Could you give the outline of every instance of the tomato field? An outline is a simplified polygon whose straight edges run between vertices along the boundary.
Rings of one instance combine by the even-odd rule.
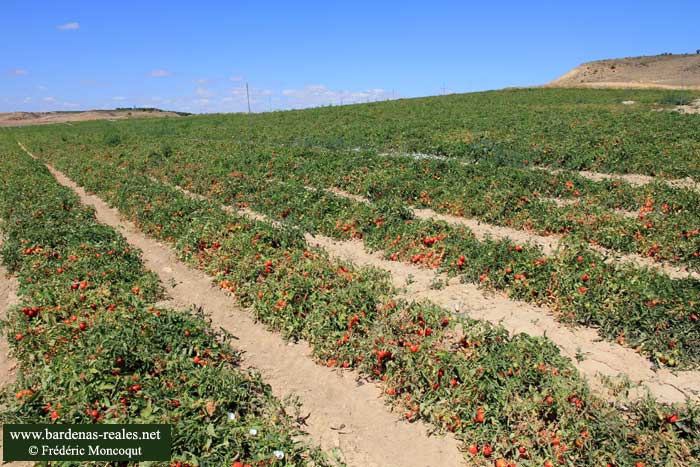
[[[0,132],[0,225],[3,263],[20,282],[20,302],[5,316],[4,331],[22,373],[4,392],[2,419],[7,422],[91,423],[173,423],[173,465],[331,465],[336,461],[309,436],[256,370],[241,367],[242,356],[230,334],[213,326],[206,313],[158,306],[165,294],[157,276],[145,268],[139,253],[114,228],[97,221],[92,210],[53,178],[45,163],[108,203],[143,234],[168,246],[183,263],[206,274],[260,322],[289,340],[309,343],[314,361],[330,371],[355,371],[362,380],[377,383],[388,407],[405,423],[421,422],[458,440],[467,466],[688,466],[700,464],[700,209],[700,117],[668,111],[668,91],[512,90],[254,115],[219,115],[30,127]],[[434,296],[450,281],[451,287],[476,287],[483,296],[497,295],[515,306],[535,307],[561,327],[594,332],[596,344],[629,354],[663,382],[667,374],[683,379],[683,402],[669,400],[629,377],[592,385],[586,372],[585,347],[574,360],[562,354],[557,338],[520,332],[402,293],[388,272],[332,253],[312,242],[315,237],[357,247],[405,270],[435,275]],[[597,179],[579,171],[652,176],[654,181],[640,185],[619,178]],[[482,234],[461,222],[466,219],[507,232],[499,237]],[[546,250],[538,239],[551,240],[555,246]]]

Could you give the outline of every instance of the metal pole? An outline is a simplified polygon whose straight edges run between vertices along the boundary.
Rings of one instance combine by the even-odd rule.
[[[248,82],[246,82],[246,88],[247,100],[248,114],[252,113],[251,112],[250,102],[250,98]]]

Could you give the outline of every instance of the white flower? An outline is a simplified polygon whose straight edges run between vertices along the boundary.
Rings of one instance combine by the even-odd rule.
[[[257,429],[253,429],[255,428],[251,429],[250,428],[249,433],[252,437],[253,436],[257,435],[258,432]]]
[[[237,419],[237,414],[233,412],[229,412],[228,415],[228,419],[229,421],[233,421]]]
[[[281,460],[284,459],[285,454],[284,453],[284,452],[279,450],[275,450],[273,453],[277,459]]]

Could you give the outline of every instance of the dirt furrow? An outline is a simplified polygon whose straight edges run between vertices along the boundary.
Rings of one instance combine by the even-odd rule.
[[[360,240],[338,241],[322,235],[313,235],[306,233],[305,238],[309,245],[323,249],[333,257],[359,265],[375,267],[389,272],[393,284],[399,291],[400,296],[416,300],[425,299],[465,316],[503,325],[511,334],[524,333],[535,336],[545,336],[559,347],[563,355],[567,356],[596,391],[605,397],[609,395],[604,379],[625,376],[640,387],[630,390],[630,398],[642,397],[647,389],[657,400],[665,402],[684,402],[687,396],[694,399],[700,398],[700,371],[671,372],[667,369],[655,370],[649,360],[632,350],[601,339],[594,328],[570,328],[557,321],[553,315],[543,308],[509,298],[501,293],[486,293],[473,284],[460,283],[458,279],[451,279],[427,269],[401,262],[385,260],[382,251],[369,253]],[[230,206],[221,206],[226,210],[276,224],[280,223],[250,209],[236,209]],[[180,188],[181,192],[198,199],[207,198]]]
[[[700,192],[700,184],[690,177],[679,179],[667,179],[639,174],[619,174],[603,173],[583,170],[585,171],[573,171],[582,177],[597,182],[609,180],[625,182],[635,186],[643,186],[658,181],[666,184],[674,188],[681,189],[688,189],[693,191]],[[567,171],[563,169],[554,169],[547,167],[533,167],[534,170],[541,170],[553,174],[565,173]]]
[[[665,183],[674,188],[681,189],[687,189],[700,192],[700,185],[689,177],[682,179],[666,179],[650,176],[638,174],[612,174],[587,171],[579,171],[578,174],[583,177],[594,181],[615,180],[622,180],[632,185],[641,186],[658,181]]]
[[[423,219],[437,219],[452,224],[464,225],[470,229],[478,239],[482,240],[487,237],[491,237],[495,239],[508,239],[516,243],[531,243],[540,247],[545,255],[549,256],[555,253],[560,243],[561,236],[554,235],[550,236],[543,236],[512,228],[498,226],[480,222],[474,219],[442,214],[436,212],[430,209],[413,209],[416,216]],[[668,275],[671,279],[682,279],[687,278],[700,279],[700,273],[664,262],[655,261],[653,258],[631,253],[623,253],[600,246],[592,244],[588,247],[604,255],[606,264],[619,263],[628,263],[638,267],[648,268],[652,271]]]
[[[479,240],[483,240],[489,237],[495,239],[509,239],[518,244],[531,243],[541,248],[543,253],[548,256],[552,255],[556,250],[559,245],[559,238],[554,236],[544,236],[533,234],[523,230],[500,226],[481,222],[475,219],[443,214],[437,212],[431,209],[421,208],[413,208],[414,215],[421,219],[431,219],[440,220],[452,224],[457,224],[465,226],[469,228]]]
[[[502,294],[488,294],[472,284],[460,283],[458,279],[451,279],[428,270],[404,263],[385,260],[381,252],[368,253],[360,241],[337,241],[318,235],[307,240],[313,245],[322,248],[332,256],[360,265],[371,266],[390,272],[394,286],[403,290],[402,295],[417,300],[426,299],[434,303],[469,317],[503,325],[511,334],[524,333],[535,336],[545,336],[559,347],[563,355],[567,356],[595,389],[604,395],[607,390],[600,376],[613,378],[624,375],[649,390],[658,400],[668,402],[684,402],[686,397],[700,398],[700,371],[672,372],[666,369],[655,370],[649,360],[632,350],[601,339],[593,328],[570,328],[558,322],[551,313],[542,308],[511,299]],[[632,391],[631,397],[641,396],[643,391]]]
[[[635,186],[643,186],[658,181],[665,183],[674,188],[681,189],[687,189],[700,192],[700,183],[689,177],[681,179],[669,179],[639,174],[628,174],[604,173],[589,171],[576,171],[572,171],[583,177],[593,181],[620,180]],[[459,161],[459,159],[438,155],[418,153],[384,152],[377,154],[381,156],[402,157],[406,157],[418,160],[422,159],[449,160],[458,161],[462,165],[473,165],[472,162]],[[531,170],[539,170],[554,174],[564,173],[569,170],[538,166],[532,166]],[[693,109],[697,109],[696,105]]]
[[[59,182],[75,191],[82,202],[95,208],[98,221],[118,229],[130,244],[142,250],[145,266],[156,272],[172,299],[169,303],[183,307],[200,306],[211,316],[214,325],[222,327],[236,336],[236,347],[244,351],[245,364],[260,370],[266,382],[272,386],[274,394],[281,398],[292,393],[300,398],[303,413],[311,412],[305,430],[328,452],[339,449],[348,466],[456,466],[465,464],[458,448],[458,442],[452,437],[427,436],[428,426],[421,422],[412,424],[402,421],[388,410],[383,401],[381,388],[375,384],[363,383],[355,372],[334,370],[315,364],[310,347],[305,343],[293,344],[285,342],[279,334],[265,330],[263,325],[256,323],[249,311],[237,307],[232,297],[213,285],[209,276],[180,262],[171,249],[144,235],[130,222],[122,220],[117,210],[110,207],[97,196],[89,194],[59,171],[46,165]]]
[[[0,264],[0,319],[5,319],[7,313],[10,308],[18,303],[18,283],[15,277],[10,274],[5,267]],[[9,352],[10,350],[7,338],[4,333],[0,333],[0,387],[3,387],[15,381],[18,362],[13,358],[11,358]],[[34,464],[27,462],[10,462],[2,465],[8,467],[29,467]],[[0,459],[3,458],[2,442],[0,440]],[[0,231],[0,247],[3,243],[2,234]],[[2,431],[0,426],[0,436]]]
[[[18,288],[17,280],[0,264],[0,319],[5,319],[8,310],[18,302],[17,292]],[[9,355],[10,348],[5,333],[0,333],[0,386],[4,386],[14,381],[16,367],[18,362]],[[0,247],[3,241],[0,237]]]
[[[441,220],[447,223],[466,226],[473,232],[477,239],[482,240],[488,237],[495,239],[508,239],[516,243],[531,243],[540,247],[545,255],[552,255],[559,246],[561,235],[542,236],[523,230],[480,222],[476,219],[438,213],[432,209],[411,207],[416,217],[423,219],[432,219]],[[622,253],[596,245],[588,246],[605,256],[605,263],[629,263],[638,267],[644,267],[656,272],[663,273],[674,279],[692,278],[700,281],[700,273],[665,262],[656,261],[652,258],[630,253]],[[324,190],[334,195],[370,204],[371,200],[349,193],[335,187]]]
[[[441,214],[431,209],[410,207],[416,217],[423,219],[431,219],[441,220],[453,224],[459,224],[467,227],[473,232],[477,239],[482,240],[488,237],[497,238],[508,238],[516,242],[525,243],[533,243],[541,247],[544,253],[549,255],[553,253],[558,245],[558,239],[555,237],[550,237],[540,236],[521,230],[484,223],[474,219]],[[361,196],[346,192],[336,187],[332,187],[325,190],[327,192],[337,196],[368,204],[372,202],[370,200]]]

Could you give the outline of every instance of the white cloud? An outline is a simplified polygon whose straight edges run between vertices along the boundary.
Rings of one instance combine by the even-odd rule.
[[[211,99],[210,106],[212,111],[223,112],[247,112],[248,108],[248,100],[245,86],[240,86],[230,89],[228,94],[216,99]],[[250,99],[250,107],[253,112],[265,111],[269,109],[273,100],[277,105],[278,101],[278,97],[274,97],[275,91],[268,89],[249,87]]]
[[[230,81],[235,82],[239,82],[243,81],[243,77],[239,75],[235,76],[231,76],[229,79]]]
[[[364,90],[336,90],[322,84],[313,84],[300,88],[289,88],[281,90],[262,88],[249,87],[251,110],[257,112],[290,108],[303,108],[332,105],[359,103],[391,99],[393,93],[380,88],[372,88]],[[247,112],[247,100],[245,84],[230,88],[229,94],[217,99],[211,99],[210,106],[221,112]]]
[[[56,102],[56,98],[51,96],[49,96],[44,98],[43,97],[43,101],[51,103]]]
[[[65,31],[70,30],[77,30],[81,27],[80,26],[78,22],[71,22],[63,24],[57,26],[57,29]]]
[[[282,91],[282,95],[287,98],[288,105],[295,108],[356,103],[389,99],[392,93],[380,88],[376,88],[360,91],[333,90],[322,84],[313,84],[300,89],[286,89]]]
[[[201,111],[207,112],[211,110],[210,107],[210,99],[204,98],[200,99],[195,99],[193,102],[194,105],[198,107],[199,107],[200,112]]]
[[[112,100],[117,101],[122,101],[126,100],[126,98],[122,96],[116,96],[112,97]]]
[[[30,72],[24,69],[12,69],[7,72],[11,75],[18,76],[26,75]]]
[[[198,87],[195,91],[195,94],[200,98],[207,99],[212,97],[215,95],[214,92],[206,88],[202,87]]]
[[[214,80],[203,78],[201,79],[194,80],[195,83],[199,85],[205,85],[212,84]]]
[[[22,102],[26,104],[26,103],[30,103],[33,100],[32,97],[25,97]]]
[[[44,91],[48,90],[48,87],[41,85],[37,85],[36,87],[35,85],[35,89],[39,91]]]
[[[168,70],[162,69],[156,69],[149,72],[149,76],[154,77],[167,77],[172,75],[172,72]]]

